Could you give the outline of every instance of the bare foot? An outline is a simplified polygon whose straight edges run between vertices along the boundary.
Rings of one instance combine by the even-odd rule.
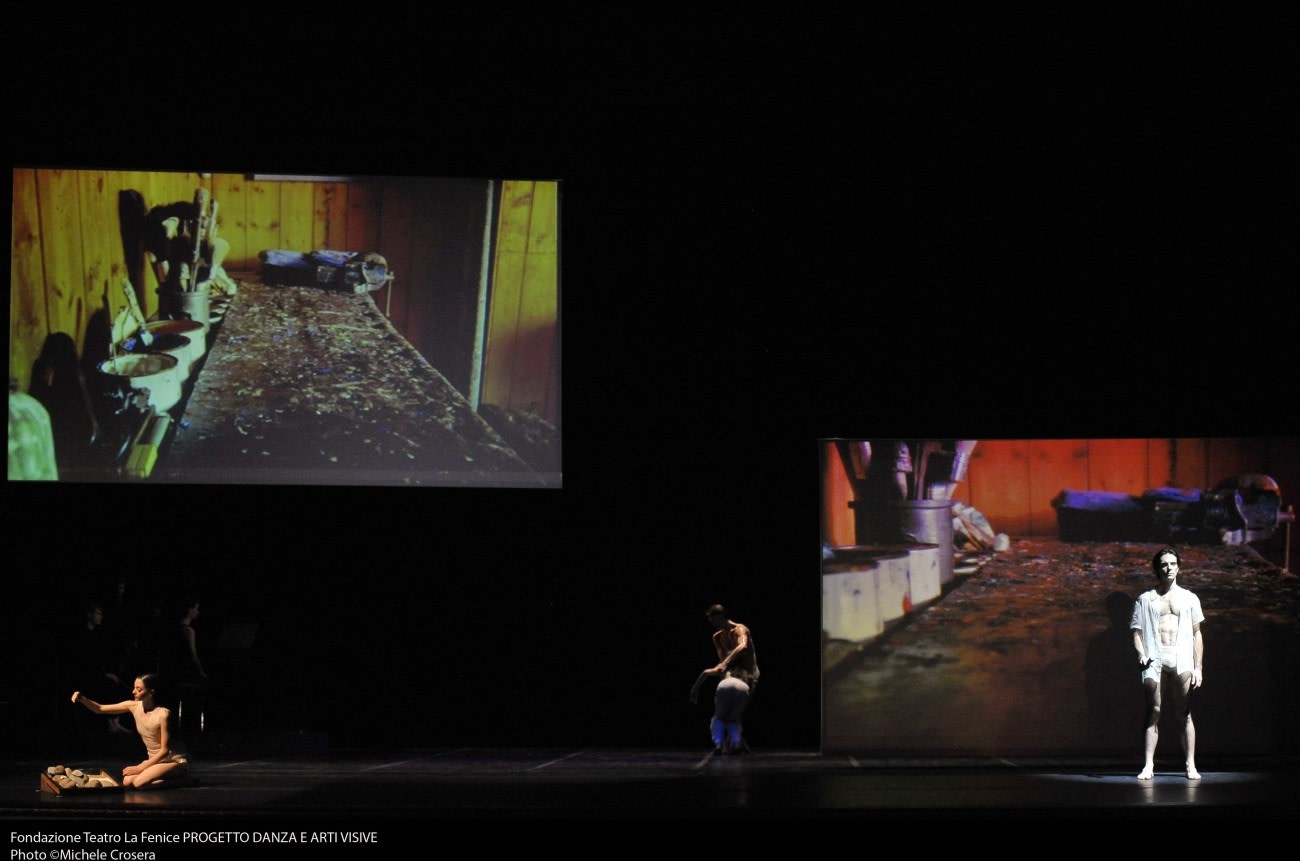
[[[1147,765],[1137,777],[1137,779],[1144,780],[1151,780],[1153,777],[1153,767]]]
[[[1197,780],[1201,779],[1201,776],[1194,766],[1188,765],[1186,771],[1186,775],[1189,780]]]

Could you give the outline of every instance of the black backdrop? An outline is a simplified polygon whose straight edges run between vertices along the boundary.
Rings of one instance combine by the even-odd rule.
[[[756,632],[765,681],[749,720],[752,744],[764,748],[817,748],[820,725],[817,438],[831,436],[961,437],[1275,435],[1286,432],[1285,392],[1293,392],[1294,162],[1274,127],[1267,93],[1224,88],[1176,101],[1171,74],[1132,83],[1118,69],[1065,92],[1066,62],[1036,48],[1032,76],[993,46],[940,30],[941,51],[821,52],[812,68],[792,62],[790,41],[774,33],[724,49],[689,37],[648,66],[610,52],[491,81],[442,68],[435,56],[353,65],[347,75],[309,45],[254,65],[224,65],[200,133],[184,138],[162,102],[141,99],[154,70],[145,58],[115,57],[106,100],[59,88],[26,93],[28,122],[10,126],[15,165],[320,174],[377,173],[561,180],[563,488],[559,490],[7,485],[9,706],[13,726],[33,697],[58,699],[47,675],[49,617],[116,571],[202,595],[205,639],[225,620],[260,622],[256,666],[223,681],[225,729],[318,730],[337,744],[707,746],[707,712],[686,702],[691,681],[712,658],[704,607],[720,600]],[[324,78],[319,98],[252,98],[274,80],[276,92],[309,93]]]

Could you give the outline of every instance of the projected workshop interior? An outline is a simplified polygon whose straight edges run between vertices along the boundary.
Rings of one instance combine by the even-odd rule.
[[[15,168],[13,178],[10,337],[10,480],[102,482],[559,487],[561,483],[559,183],[553,180],[153,172],[83,169]]]
[[[1117,758],[1137,769],[1142,762],[1147,709],[1132,625],[1138,597],[1157,586],[1152,557],[1167,546],[1175,549],[1182,567],[1176,584],[1199,597],[1203,610],[1204,681],[1191,698],[1200,756],[1295,754],[1300,681],[1300,591],[1289,554],[1300,440],[1287,438],[1040,439],[821,439],[822,735],[824,750],[905,762],[1073,757]],[[1182,733],[1162,714],[1158,756],[1179,761]]]

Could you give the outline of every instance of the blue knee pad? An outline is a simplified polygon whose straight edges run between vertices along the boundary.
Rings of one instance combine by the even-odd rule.
[[[738,723],[727,723],[725,726],[727,734],[728,746],[732,751],[741,748],[741,725]]]
[[[710,731],[715,747],[722,747],[725,739],[726,726],[719,719],[713,718],[710,723]]]

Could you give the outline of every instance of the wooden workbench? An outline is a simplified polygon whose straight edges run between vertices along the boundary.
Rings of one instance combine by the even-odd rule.
[[[522,460],[499,433],[471,408],[471,404],[393,328],[369,295],[324,288],[265,285],[245,279],[221,320],[171,439],[154,470],[151,480],[205,483],[439,485],[532,487],[552,483]]]

